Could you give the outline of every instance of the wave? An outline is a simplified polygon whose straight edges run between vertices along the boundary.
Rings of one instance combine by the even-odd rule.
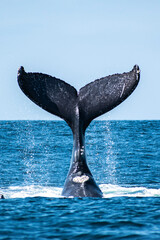
[[[28,185],[30,186],[11,186],[6,189],[0,192],[5,196],[6,199],[15,198],[39,197],[64,198],[61,196],[62,188],[56,187],[51,187],[32,185]],[[123,197],[160,197],[160,189],[150,189],[143,187],[122,187],[117,185],[107,184],[102,184],[98,187],[100,187],[103,193],[104,198]]]

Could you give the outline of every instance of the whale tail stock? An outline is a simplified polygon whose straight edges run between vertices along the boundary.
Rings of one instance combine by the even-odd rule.
[[[140,75],[140,71],[138,65],[135,65],[131,71],[126,73],[120,74],[116,74],[105,77],[94,81],[81,88],[79,92],[73,87],[65,82],[59,79],[50,76],[46,74],[38,73],[26,73],[22,66],[18,71],[18,82],[21,89],[27,97],[42,108],[51,113],[58,116],[66,121],[71,128],[74,133],[74,128],[77,120],[79,122],[81,130],[84,132],[92,120],[101,115],[109,111],[118,105],[122,102],[133,92],[137,85],[139,81]]]

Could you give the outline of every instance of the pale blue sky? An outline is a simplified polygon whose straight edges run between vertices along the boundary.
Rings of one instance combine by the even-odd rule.
[[[41,109],[29,100],[20,90],[17,83],[17,68],[22,65],[27,72],[39,72],[46,73],[66,81],[78,89],[93,80],[110,74],[126,72],[131,70],[134,64],[139,64],[141,71],[141,80],[135,92],[124,102],[115,109],[103,116],[103,119],[160,119],[160,95],[159,93],[160,85],[160,1],[158,0],[52,0],[1,0],[0,3],[0,104],[0,120],[17,119],[55,119],[55,117]]]

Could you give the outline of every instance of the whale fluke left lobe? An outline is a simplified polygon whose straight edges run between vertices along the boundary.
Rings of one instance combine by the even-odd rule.
[[[62,118],[67,122],[70,127],[72,127],[72,123],[74,118],[74,111],[77,99],[77,93],[76,89],[65,82],[61,80],[46,74],[38,73],[30,73],[32,72],[27,73],[25,72],[23,67],[19,67],[21,68],[18,71],[18,82],[21,89],[25,94],[31,100],[42,108],[49,112]]]

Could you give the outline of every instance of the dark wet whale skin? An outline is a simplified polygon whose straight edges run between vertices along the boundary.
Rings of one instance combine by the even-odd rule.
[[[4,195],[0,194],[0,199],[4,199]]]
[[[73,136],[73,148],[70,169],[66,179],[62,193],[63,196],[68,197],[102,197],[103,195],[100,189],[96,183],[89,169],[86,161],[85,146],[85,130],[93,119],[111,110],[125,100],[135,89],[140,79],[140,72],[139,68],[136,64],[131,71],[127,73],[111,75],[94,81],[81,88],[79,92],[73,87],[61,80],[45,74],[37,73],[26,73],[23,67],[20,68],[18,72],[18,82],[21,89],[32,101],[47,111],[64,119],[68,124],[72,130]]]

